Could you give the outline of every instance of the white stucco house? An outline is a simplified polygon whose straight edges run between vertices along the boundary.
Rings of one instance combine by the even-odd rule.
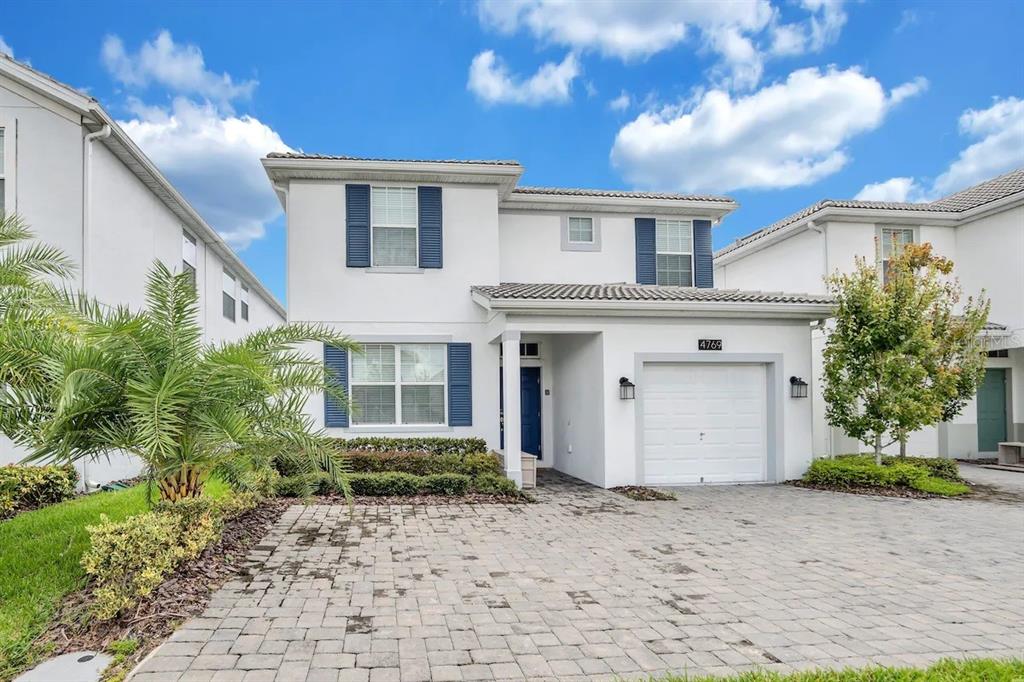
[[[725,197],[614,191],[519,187],[523,167],[512,161],[408,161],[300,154],[272,154],[262,161],[287,213],[287,304],[290,320],[326,323],[364,344],[359,355],[323,348],[327,362],[354,401],[353,407],[322,397],[310,403],[311,414],[334,435],[482,436],[496,451],[537,455],[540,467],[552,467],[599,486],[777,481],[801,476],[812,456],[812,400],[796,396],[812,371],[811,325],[830,316],[830,299],[820,294],[764,293],[756,283],[743,290],[714,288],[710,230],[737,206]],[[520,456],[506,456],[507,476],[521,482]]]
[[[236,338],[252,330],[285,321],[284,308],[214,230],[179,193],[96,100],[24,64],[0,54],[0,210],[21,215],[42,242],[60,247],[76,265],[72,284],[108,304],[143,305],[145,277],[157,258],[175,270],[192,270],[200,298],[204,340],[211,342]],[[101,483],[138,472],[138,465],[125,457],[83,465],[82,480]],[[16,461],[24,455],[0,435],[0,465]]]
[[[853,270],[855,256],[875,261],[883,278],[887,258],[904,242],[930,242],[937,253],[951,258],[965,296],[984,294],[991,299],[990,323],[984,334],[989,350],[986,377],[976,397],[955,420],[913,434],[908,444],[910,453],[960,458],[993,457],[999,441],[1024,441],[1024,168],[1016,170],[930,203],[900,203],[826,199],[718,250],[713,261],[717,285],[742,288],[756,286],[825,293],[825,275]],[[814,451],[816,455],[856,452],[864,446],[825,423],[821,381],[822,353],[828,326],[814,331]]]

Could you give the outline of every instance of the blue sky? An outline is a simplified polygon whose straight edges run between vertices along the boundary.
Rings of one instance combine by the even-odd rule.
[[[730,3],[614,2],[567,6],[543,0],[506,2],[326,3],[13,3],[0,23],[1,49],[98,98],[277,295],[284,299],[284,220],[256,160],[273,149],[404,158],[513,158],[525,165],[524,184],[628,188],[727,193],[742,205],[715,232],[716,248],[823,197],[927,200],[1024,164],[1024,62],[1018,45],[1024,2],[840,2],[836,0],[739,0]]]

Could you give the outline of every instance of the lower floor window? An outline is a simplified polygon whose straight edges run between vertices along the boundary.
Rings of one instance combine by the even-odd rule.
[[[352,354],[350,381],[351,398],[354,404],[352,422],[356,425],[436,425],[446,424],[446,380],[447,358],[445,344],[378,344],[364,344],[363,352]]]

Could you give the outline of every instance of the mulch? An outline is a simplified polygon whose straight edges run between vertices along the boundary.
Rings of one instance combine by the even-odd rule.
[[[522,504],[535,502],[534,498],[528,493],[523,492],[515,496],[492,494],[472,493],[461,496],[450,496],[423,494],[408,496],[353,496],[352,503],[356,505],[379,506],[406,505],[425,505],[438,506],[488,504]],[[340,505],[347,505],[349,501],[342,495],[329,494],[311,497],[311,504]],[[292,498],[292,504],[303,504],[302,498]]]
[[[831,492],[836,492],[860,495],[897,498],[912,499],[929,499],[933,498],[944,499],[956,499],[952,497],[933,494],[910,488],[899,487],[889,488],[866,486],[852,486],[838,487],[813,484],[798,480],[786,482],[795,487]],[[969,493],[960,497],[970,497]]]
[[[228,579],[245,570],[248,551],[260,541],[292,502],[287,500],[273,499],[225,523],[220,540],[205,549],[199,557],[178,567],[151,595],[139,603],[136,608],[113,620],[100,622],[89,616],[91,593],[87,588],[67,596],[62,603],[51,625],[38,642],[45,647],[52,647],[54,655],[79,650],[105,650],[115,640],[134,639],[140,644],[137,650],[120,664],[124,671],[128,671],[176,629],[183,621],[204,611],[212,593]]]
[[[610,488],[611,491],[625,496],[630,499],[637,501],[666,501],[675,500],[676,496],[672,493],[644,486],[638,486],[628,485]]]

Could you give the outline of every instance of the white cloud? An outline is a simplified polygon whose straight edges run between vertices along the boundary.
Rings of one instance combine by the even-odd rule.
[[[122,39],[115,35],[108,35],[103,41],[101,55],[104,65],[114,78],[127,86],[141,88],[156,84],[178,93],[198,96],[226,106],[233,100],[250,98],[257,85],[255,79],[237,82],[227,73],[217,74],[207,69],[202,52],[196,45],[175,43],[170,33],[163,29],[152,41],[144,42],[135,54],[127,53]]]
[[[822,71],[812,68],[792,72],[785,81],[769,85],[747,96],[735,97],[721,89],[710,90],[678,106],[646,111],[620,129],[611,152],[611,160],[632,185],[686,191],[727,191],[746,188],[781,188],[810,184],[839,170],[849,161],[843,147],[854,136],[878,127],[897,101],[879,82],[855,69]]]
[[[900,33],[909,28],[920,23],[920,15],[916,10],[910,9],[904,9],[901,14],[900,20],[895,29],[895,33]]]
[[[926,91],[930,85],[926,78],[919,76],[913,80],[893,88],[890,95],[890,99],[893,104],[897,104],[905,100],[916,96]]]
[[[608,106],[612,111],[626,111],[632,103],[632,97],[627,91],[622,90],[619,96],[609,101]]]
[[[1013,169],[1024,166],[1024,101],[1015,97],[996,100],[989,108],[980,110],[968,109],[959,117],[960,134],[977,141],[962,150],[955,161],[928,186],[922,181],[906,176],[864,186],[856,198],[876,198],[888,189],[895,197],[901,189],[905,198],[893,200],[931,201],[992,178]]]
[[[919,189],[912,177],[895,177],[883,182],[869,184],[864,186],[854,198],[858,200],[873,201],[898,202],[915,201],[910,197],[917,193]]]
[[[767,0],[733,0],[726,2],[694,2],[690,0],[592,0],[588,2],[567,2],[563,0],[481,0],[478,6],[479,19],[484,26],[505,34],[525,30],[543,44],[564,46],[578,52],[591,51],[628,62],[647,58],[686,42],[702,51],[717,55],[719,63],[712,69],[717,82],[739,88],[755,87],[762,74],[764,57],[802,54],[819,50],[836,39],[846,19],[841,0],[803,0],[799,6],[808,15],[801,21],[781,25],[779,11]]]
[[[0,35],[0,53],[14,59],[14,52],[12,47],[6,41],[2,35]]]
[[[576,56],[572,53],[567,54],[561,63],[548,62],[540,66],[536,73],[526,79],[513,75],[501,59],[492,50],[486,50],[475,56],[470,66],[467,88],[483,101],[490,104],[505,103],[524,104],[534,106],[550,102],[566,102],[570,98],[572,82],[581,72]]]

